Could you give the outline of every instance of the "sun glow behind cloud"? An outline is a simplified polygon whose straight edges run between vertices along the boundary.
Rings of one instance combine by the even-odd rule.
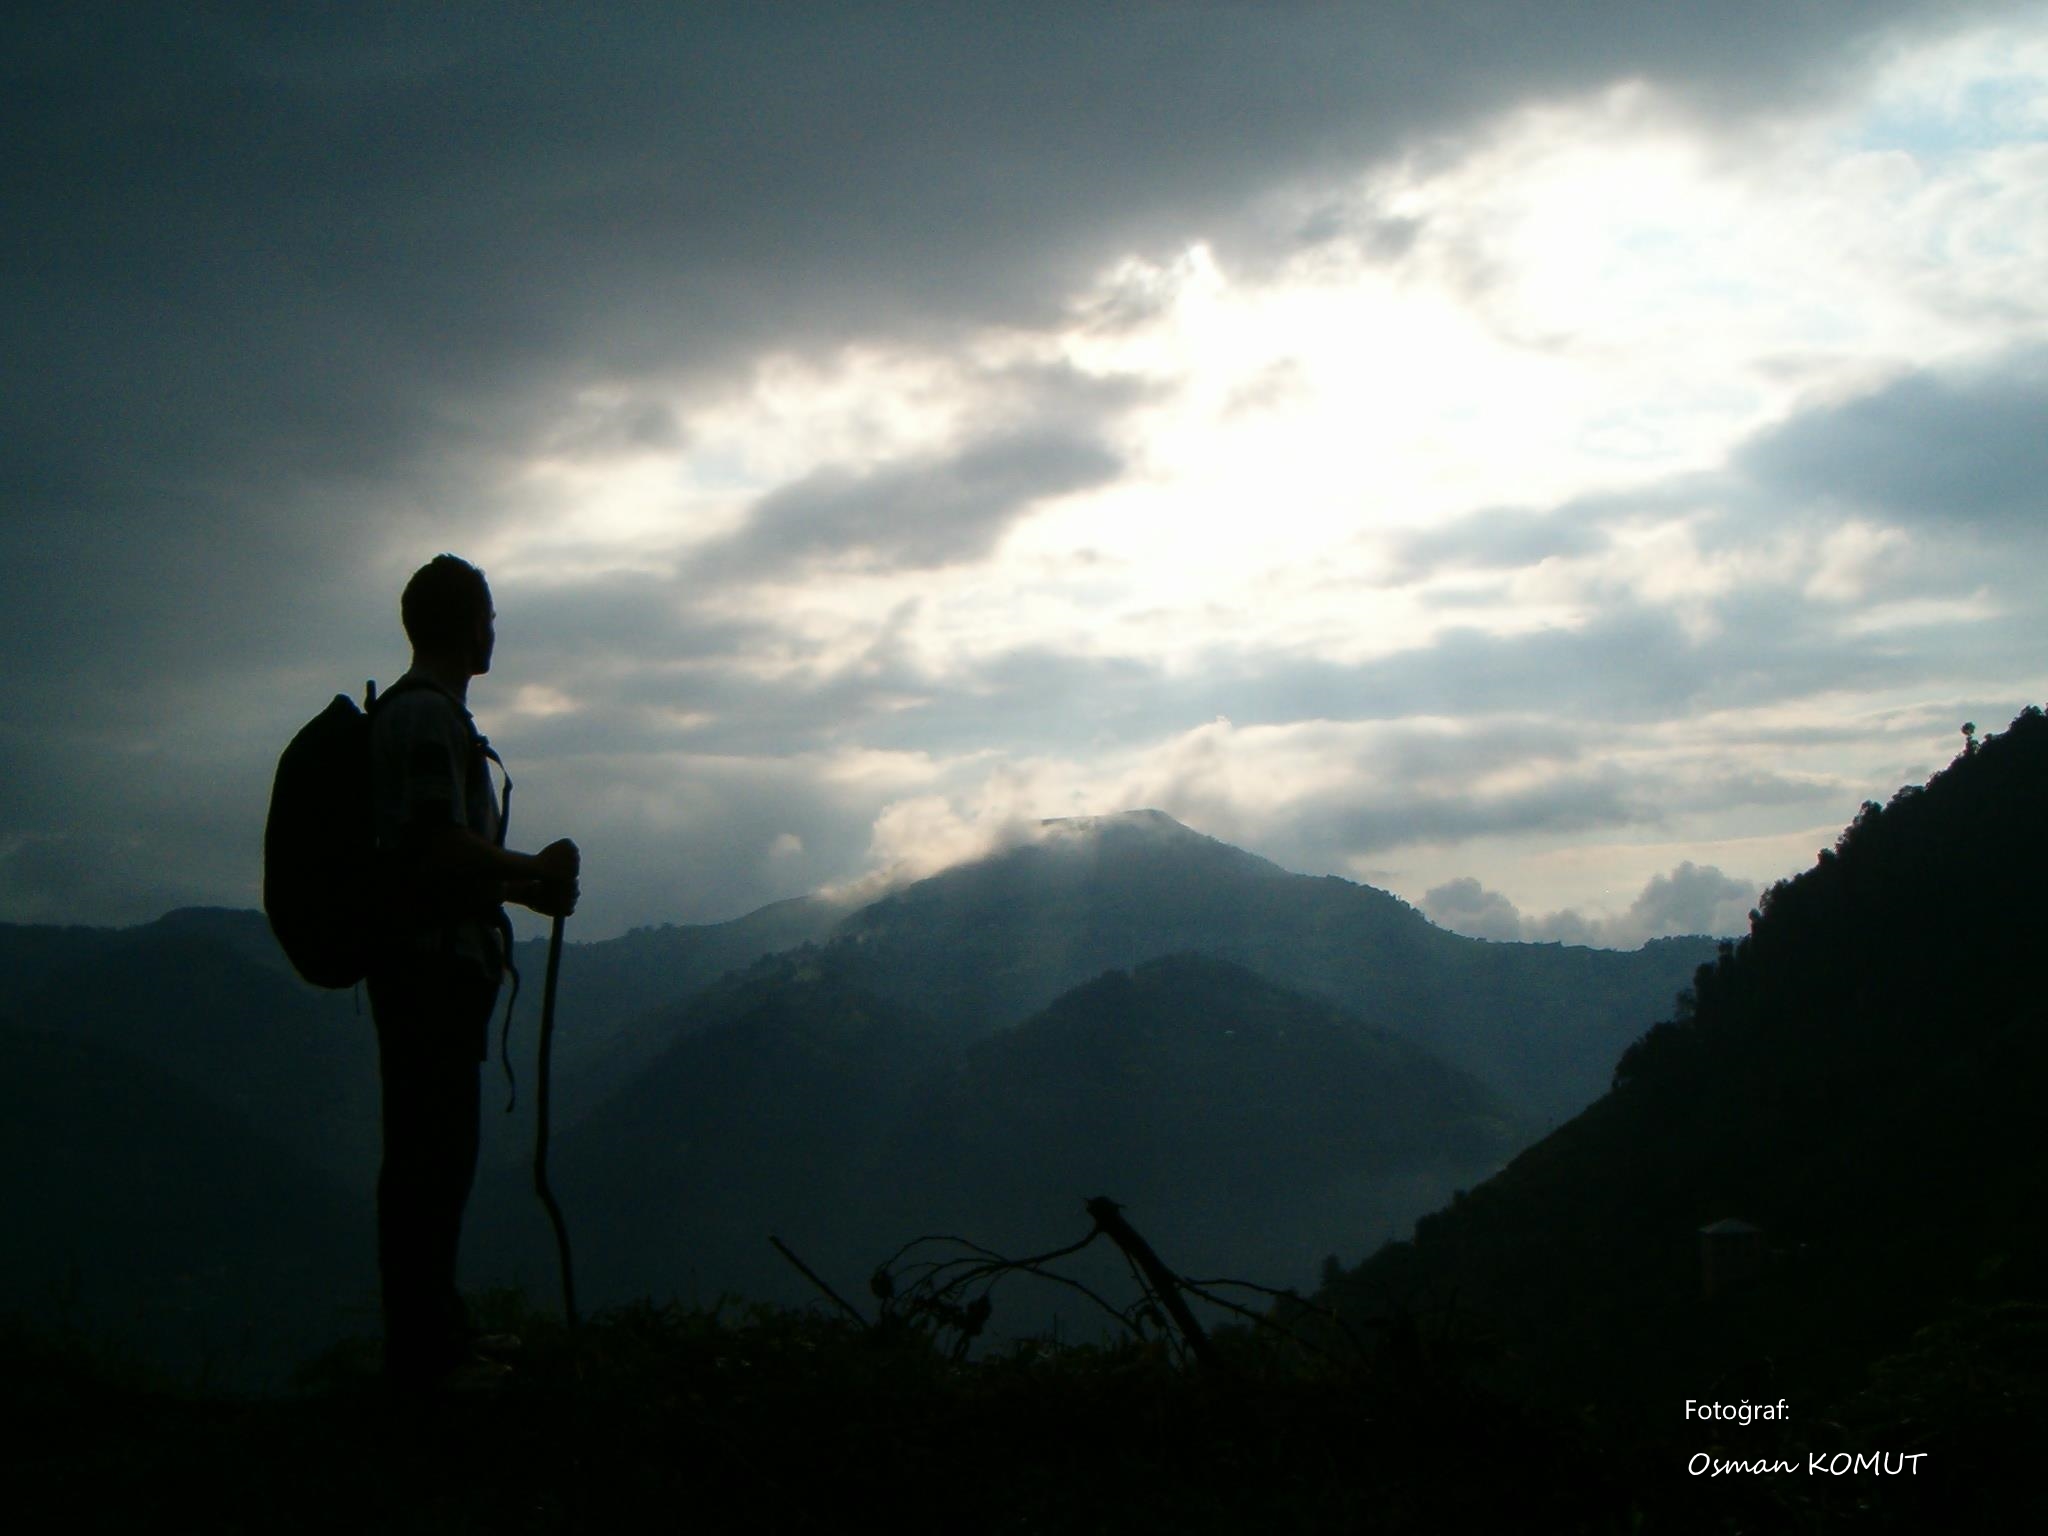
[[[726,663],[737,674],[824,686],[888,674],[877,714],[916,720],[928,687],[984,688],[980,670],[1025,651],[1155,668],[1169,684],[1217,670],[1358,666],[1421,652],[1451,635],[1534,636],[1584,630],[1623,604],[1671,615],[1693,647],[1714,648],[1745,594],[1789,587],[1844,641],[1921,625],[1970,625],[2001,612],[1985,591],[1887,597],[1919,550],[1913,533],[1858,514],[1751,521],[1733,538],[1728,466],[1746,440],[1799,412],[1858,397],[1909,370],[1946,366],[2048,336],[2048,156],[2038,141],[2044,53],[1975,38],[1891,67],[1862,101],[1722,139],[1641,84],[1515,112],[1447,157],[1364,169],[1354,181],[1311,189],[1315,229],[1252,257],[1194,231],[1181,248],[1128,253],[1042,330],[969,333],[942,348],[878,342],[764,359],[726,388],[651,403],[668,433],[559,432],[514,473],[517,496],[487,558],[515,581],[570,584],[619,569],[673,575],[694,611],[753,621],[772,633]],[[1193,718],[1056,749],[1001,738],[869,760],[904,798],[878,800],[872,856],[908,868],[1027,819],[1150,802],[1313,863],[1312,808],[1358,794],[1424,717],[1326,719],[1343,701],[1321,698],[1302,719],[1245,726]],[[1598,762],[1534,755],[1446,776],[1444,798],[1505,807],[1556,790],[1589,808],[1512,836],[1451,818],[1402,840],[1378,826],[1357,853],[1331,833],[1325,863],[1419,894],[1475,867],[1526,910],[1622,911],[1646,879],[1682,859],[1737,861],[1759,882],[1787,869],[1761,860],[1812,839],[1815,803],[1717,817],[1769,752],[1736,732],[1674,746],[1635,723],[1618,726]],[[767,551],[692,588],[692,564],[741,539],[777,495],[847,496],[933,466],[1021,423],[1095,436],[1118,472],[1029,496],[974,549],[911,560]],[[1529,529],[1577,504],[1596,535],[1529,558],[1404,564],[1412,540],[1487,512]],[[1885,715],[1915,701],[1870,689],[1814,698],[1803,719],[1865,734],[1859,768],[1880,778],[1897,767]],[[1604,798],[1607,776],[1657,772],[1677,788],[1675,808]],[[565,416],[607,421],[649,409],[645,385],[585,395]]]
[[[1144,565],[1147,595],[1198,603],[1241,587],[1248,574],[1347,556],[1357,536],[1493,505],[1536,505],[1716,463],[1741,435],[1782,414],[1799,394],[1855,388],[1902,362],[2006,344],[2012,330],[1935,302],[1915,280],[1933,258],[1950,284],[1985,278],[1954,245],[1974,203],[2007,250],[2033,248],[2011,205],[2044,185],[2030,154],[1999,145],[1932,171],[1894,149],[1841,149],[1848,125],[1836,118],[1785,128],[1732,165],[1637,85],[1585,102],[1518,113],[1448,169],[1375,171],[1340,194],[1357,217],[1412,227],[1412,244],[1391,256],[1339,233],[1266,271],[1233,276],[1203,243],[1163,257],[1130,256],[1074,301],[1072,327],[1032,336],[984,334],[943,355],[864,346],[813,359],[769,357],[727,397],[678,409],[676,442],[608,458],[537,456],[525,469],[551,516],[524,531],[530,549],[578,542],[655,556],[732,530],[751,501],[826,465],[856,473],[940,447],[1001,408],[989,381],[1018,360],[1060,361],[1089,376],[1148,378],[1163,394],[1122,423],[1138,452],[1135,470],[1110,490],[1049,505],[1012,536],[1017,556],[1089,553]],[[1942,98],[1968,102],[1967,86],[1952,80]]]

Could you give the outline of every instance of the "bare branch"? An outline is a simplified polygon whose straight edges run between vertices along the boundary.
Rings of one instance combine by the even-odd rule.
[[[1333,1325],[1344,1334],[1358,1360],[1366,1357],[1365,1346],[1348,1321],[1333,1310],[1302,1297],[1297,1291],[1277,1289],[1244,1280],[1222,1278],[1196,1281],[1182,1277],[1181,1284],[1207,1302],[1247,1317],[1258,1324],[1281,1333],[1295,1342],[1333,1361],[1336,1356],[1263,1313],[1258,1313],[1211,1294],[1210,1287],[1240,1288],[1281,1301]]]
[[[777,1237],[771,1234],[768,1239],[778,1252],[814,1285],[821,1292],[864,1329],[871,1329],[872,1325],[866,1318],[848,1303]]]

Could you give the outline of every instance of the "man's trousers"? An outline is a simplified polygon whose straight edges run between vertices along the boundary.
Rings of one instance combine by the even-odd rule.
[[[455,1281],[461,1226],[476,1169],[479,1137],[480,1067],[499,984],[461,956],[406,955],[374,968],[367,982],[378,1036],[382,1097],[382,1163],[378,1183],[378,1244],[385,1332],[385,1373],[397,1385],[421,1385],[432,1381],[468,1357],[469,1324]]]

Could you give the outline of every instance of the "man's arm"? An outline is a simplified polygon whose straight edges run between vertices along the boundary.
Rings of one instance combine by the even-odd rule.
[[[572,840],[560,839],[533,855],[500,848],[463,826],[451,825],[440,827],[427,842],[424,852],[425,867],[445,874],[496,881],[502,898],[548,916],[571,916],[579,897],[580,852]]]

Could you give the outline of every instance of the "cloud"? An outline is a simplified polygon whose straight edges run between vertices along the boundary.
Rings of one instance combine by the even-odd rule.
[[[673,750],[584,757],[521,779],[515,820],[535,842],[560,830],[574,835],[583,851],[585,881],[578,921],[582,934],[599,937],[651,922],[720,922],[777,900],[821,890],[866,867],[875,820],[891,802],[911,798],[931,774],[928,766],[909,759],[858,762],[853,754],[728,756]],[[515,919],[530,929],[536,924],[516,912]]]
[[[1043,503],[1110,484],[1126,469],[1126,456],[1115,440],[1131,412],[1159,397],[1159,385],[1131,374],[1085,370],[1070,361],[998,356],[965,364],[940,358],[847,358],[842,367],[810,384],[822,403],[852,390],[871,399],[848,412],[813,463],[753,501],[736,527],[699,543],[686,559],[686,580],[712,586],[830,574],[924,571],[986,559],[1011,529]]]
[[[1030,840],[1039,830],[1037,820],[1020,810],[1014,799],[1001,793],[1001,776],[992,782],[993,795],[985,790],[978,803],[963,809],[945,795],[925,795],[891,802],[876,816],[867,856],[868,872],[850,881],[827,888],[827,894],[843,900],[864,902],[877,898],[891,889],[927,877],[951,866],[980,859]]]
[[[1505,894],[1486,889],[1473,877],[1459,877],[1427,890],[1421,908],[1437,924],[1468,936],[1502,941],[1554,942],[1633,950],[1653,938],[1688,935],[1731,936],[1747,932],[1750,913],[1762,892],[1760,884],[1732,878],[1716,868],[1685,861],[1667,873],[1653,876],[1625,912],[1609,916],[1591,915],[1567,908],[1538,917],[1525,916]]]
[[[1740,454],[1737,463],[1772,499],[1843,507],[1937,532],[1960,530],[2037,535],[2048,505],[2048,351],[2027,349],[1960,371],[1918,371],[1840,405],[1805,413],[1753,443]]]
[[[1630,907],[1627,922],[1647,937],[1693,933],[1716,935],[1746,932],[1748,916],[1761,894],[1761,884],[1730,878],[1714,867],[1699,867],[1687,860],[1665,875],[1654,876]]]
[[[1423,898],[1422,909],[1436,924],[1467,936],[1492,940],[1518,942],[1524,938],[1523,918],[1513,902],[1501,893],[1485,889],[1476,878],[1460,877],[1430,889]]]
[[[204,881],[187,882],[145,867],[157,857],[142,837],[123,838],[70,832],[48,835],[11,837],[0,848],[0,912],[11,922],[64,924],[77,921],[82,912],[101,922],[119,924],[145,923],[176,907],[197,903],[208,888]]]
[[[1131,251],[1227,235],[1262,192],[1383,157],[1522,101],[1651,76],[1738,110],[1841,72],[1850,41],[1943,16],[1954,7],[1745,4],[1710,15],[1595,5],[1565,24],[1502,2],[1408,15],[1396,29],[1368,9],[1116,11],[1085,4],[1035,6],[1028,21],[993,10],[613,12],[603,23],[545,10],[492,20],[414,9],[341,24],[318,12],[250,5],[188,15],[86,5],[13,21],[9,287],[39,295],[9,319],[17,385],[6,404],[11,481],[51,493],[206,476],[391,475],[411,459],[531,426],[520,413],[577,375],[716,374],[763,350],[1047,315],[1093,271]]]
[[[691,568],[692,576],[707,580],[744,579],[820,563],[860,569],[927,569],[986,557],[1011,526],[1041,502],[1109,482],[1123,467],[1121,458],[1096,439],[1042,431],[1005,435],[981,441],[941,458],[855,474],[827,468],[770,494],[756,505],[744,530],[704,554]]]
[[[957,575],[1038,534],[1061,497],[1154,486],[1137,423],[1193,366],[1175,355],[1118,356],[1119,376],[1088,348],[1146,344],[1143,295],[1080,312],[1116,263],[1163,264],[1204,241],[1222,268],[1249,274],[1339,246],[1410,283],[1456,230],[1356,194],[1390,168],[1450,165],[1518,110],[1636,80],[1715,129],[1811,110],[1885,51],[1999,8],[1888,2],[1650,8],[1609,0],[1560,16],[1494,0],[1456,7],[933,7],[525,10],[483,22],[459,9],[70,5],[8,18],[1,106],[11,147],[0,277],[21,300],[0,321],[0,641],[17,658],[0,752],[11,913],[127,914],[167,894],[133,868],[176,869],[192,895],[245,900],[268,763],[328,694],[403,665],[394,594],[429,554],[514,548],[536,457],[595,471],[636,460],[687,465],[710,508],[655,502],[609,551],[574,496],[547,502],[553,540],[504,568],[503,676],[479,688],[522,782],[523,825],[591,829],[612,870],[600,922],[725,915],[942,832],[904,811],[875,843],[886,808],[940,792],[971,828],[993,756],[1068,803],[1160,785],[1303,854],[1384,846],[1411,813],[1430,837],[1607,825],[1666,803],[1656,774],[1596,754],[1693,711],[1778,706],[1834,688],[1942,696],[1966,663],[2019,689],[2020,561],[1998,573],[2007,611],[1967,623],[1835,612],[1931,567],[1917,532],[1951,518],[2023,535],[2039,367],[2004,401],[1996,373],[1901,382],[1892,395],[1812,411],[1741,461],[1718,533],[1708,508],[1560,496],[1390,541],[1421,618],[1396,649],[1331,642],[1284,583],[1220,606],[1141,604],[1116,582],[1190,557],[1177,515],[1093,568],[1053,542],[1003,579],[1026,623]],[[790,462],[753,462],[705,425],[738,399],[773,417],[773,363],[882,353],[944,359],[933,427],[912,441],[819,444]],[[1577,743],[1519,785],[1444,765],[1426,795],[1405,763],[1365,754],[1279,775],[1255,730],[1455,715],[1475,729],[1555,713]],[[1741,590],[1764,557],[1716,566],[1682,602],[1653,584],[1633,531],[1680,521],[1733,545],[1831,495],[1853,502],[1874,543],[1815,531],[1809,568]],[[1234,398],[1269,415],[1301,381],[1280,368]],[[930,768],[869,783],[838,775],[863,753]],[[80,831],[112,823],[143,829],[140,852]],[[1356,607],[1352,570],[1301,560]],[[1275,781],[1308,794],[1296,819],[1271,810]],[[1971,595],[1963,564],[1941,570],[1943,600]],[[1238,721],[1238,741],[1198,739],[1218,713]]]
[[[1041,816],[1086,814],[1152,805],[1209,834],[1253,849],[1290,868],[1311,872],[1354,872],[1365,858],[1537,835],[1600,840],[1651,827],[1673,828],[1758,811],[1797,817],[1802,826],[1857,804],[1853,788],[1776,767],[1782,748],[1747,751],[1707,739],[1692,747],[1661,738],[1660,726],[1617,735],[1604,727],[1553,720],[1440,718],[1309,722],[1252,727],[1221,719],[1100,753],[1078,750],[1027,758],[962,758],[949,769],[944,792],[970,798],[981,775],[1006,776],[1006,795]]]
[[[1389,564],[1381,579],[1387,585],[1408,584],[1444,571],[1509,570],[1538,565],[1547,560],[1592,555],[1607,547],[1609,539],[1590,507],[1576,506],[1544,511],[1497,508],[1478,511],[1390,541]]]

